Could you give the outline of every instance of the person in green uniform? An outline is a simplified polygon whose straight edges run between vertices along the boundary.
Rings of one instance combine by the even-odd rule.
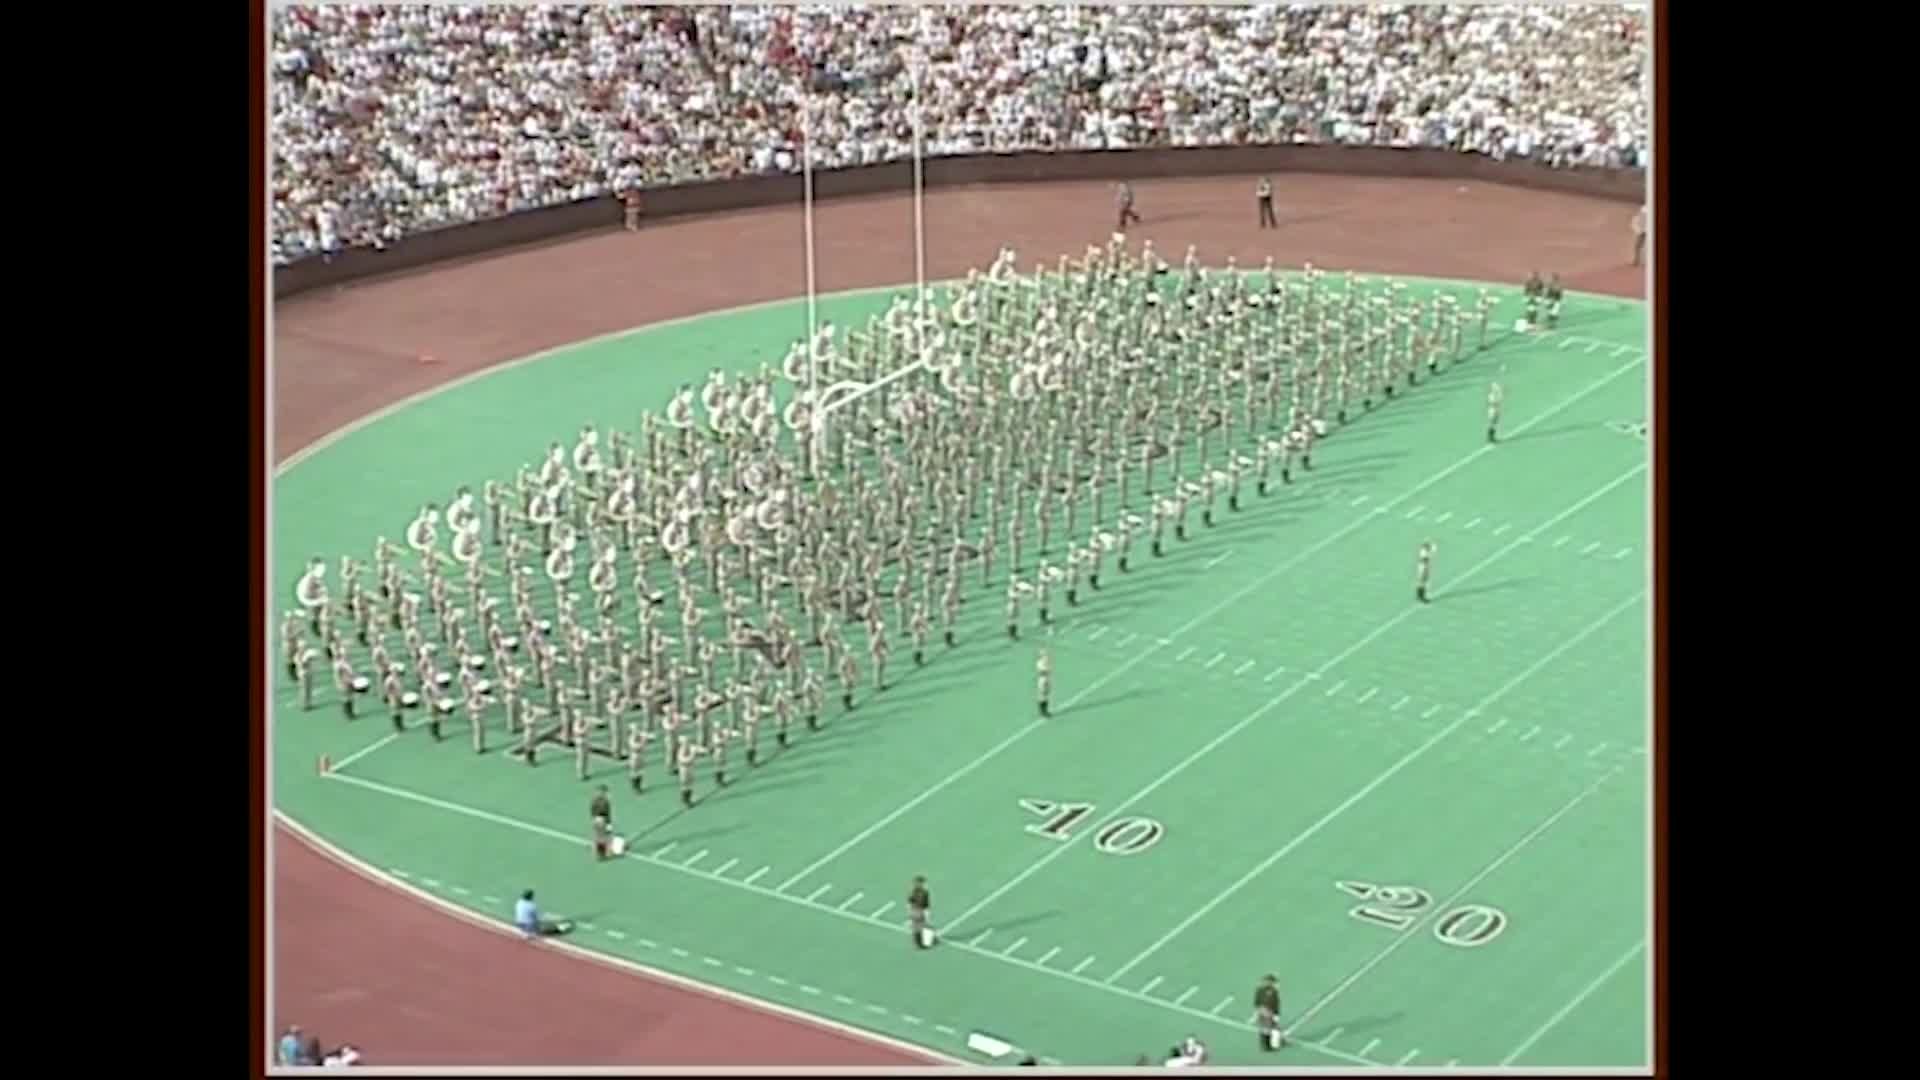
[[[1538,271],[1534,271],[1526,281],[1523,291],[1525,306],[1525,321],[1530,328],[1538,323],[1539,309],[1546,287]]]
[[[589,812],[592,834],[592,843],[596,859],[603,860],[609,857],[611,850],[611,825],[612,809],[606,786],[600,784],[590,802]]]
[[[906,902],[908,908],[911,938],[914,947],[923,949],[931,946],[931,935],[928,929],[928,915],[931,905],[930,895],[924,876],[914,876]]]
[[[1546,322],[1549,329],[1555,328],[1561,313],[1564,289],[1556,272],[1542,290],[1546,306]]]
[[[1261,1050],[1276,1050],[1285,1045],[1285,1038],[1278,1025],[1278,1016],[1281,1006],[1276,977],[1270,974],[1263,979],[1254,992],[1253,999],[1256,1026],[1259,1034]]]

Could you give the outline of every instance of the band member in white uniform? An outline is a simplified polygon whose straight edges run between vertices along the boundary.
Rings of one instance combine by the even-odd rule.
[[[1416,598],[1421,603],[1429,602],[1428,589],[1431,576],[1433,558],[1436,550],[1435,544],[1430,540],[1422,543],[1418,549],[1417,558]]]

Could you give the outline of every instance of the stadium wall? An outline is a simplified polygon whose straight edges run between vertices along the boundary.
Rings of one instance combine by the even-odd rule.
[[[1558,168],[1444,150],[1330,146],[1239,146],[1108,151],[1054,152],[928,158],[922,168],[928,189],[969,185],[1084,180],[1139,181],[1163,178],[1298,173],[1466,180],[1561,192],[1635,204],[1645,200],[1645,173],[1637,169]],[[382,250],[352,249],[327,258],[312,256],[275,269],[273,283],[276,300],[318,288],[579,233],[618,228],[624,219],[620,200],[610,196],[413,234]],[[646,220],[799,203],[803,197],[801,175],[781,174],[698,182],[645,191]],[[815,172],[816,200],[900,192],[912,188],[910,161]]]

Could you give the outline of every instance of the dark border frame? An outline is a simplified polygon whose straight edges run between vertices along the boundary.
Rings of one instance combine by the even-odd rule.
[[[247,624],[249,631],[248,679],[249,695],[247,831],[249,864],[248,930],[249,942],[248,1076],[264,1076],[270,1059],[266,1015],[266,880],[271,832],[265,786],[268,707],[265,536],[265,503],[270,474],[265,436],[268,296],[271,290],[267,259],[267,205],[266,0],[251,0],[248,22],[249,71],[248,320],[250,360],[248,371],[249,582]],[[1671,202],[1672,0],[1651,0],[1655,73],[1652,261],[1657,281],[1652,300],[1654,407],[1652,416],[1653,536],[1653,739],[1649,754],[1653,773],[1653,883],[1655,915],[1652,939],[1654,1033],[1652,1051],[1655,1077],[1670,1076],[1670,929],[1669,662],[1670,535],[1667,509],[1670,486],[1669,365],[1672,213]]]

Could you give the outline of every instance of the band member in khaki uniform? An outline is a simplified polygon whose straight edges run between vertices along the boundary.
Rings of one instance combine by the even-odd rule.
[[[693,790],[694,782],[694,767],[701,750],[697,742],[689,735],[683,735],[678,740],[679,744],[675,756],[675,764],[681,791],[682,804],[690,809],[694,804]]]
[[[1633,241],[1631,266],[1638,267],[1644,265],[1649,225],[1649,217],[1647,208],[1643,206],[1634,213],[1631,226]]]
[[[1256,198],[1258,210],[1259,228],[1264,229],[1273,228],[1277,229],[1277,218],[1274,211],[1273,200],[1273,190],[1270,178],[1262,176],[1258,182],[1256,188]]]
[[[1036,690],[1038,710],[1042,717],[1050,716],[1050,703],[1053,665],[1050,650],[1043,646],[1039,652],[1036,664]]]

